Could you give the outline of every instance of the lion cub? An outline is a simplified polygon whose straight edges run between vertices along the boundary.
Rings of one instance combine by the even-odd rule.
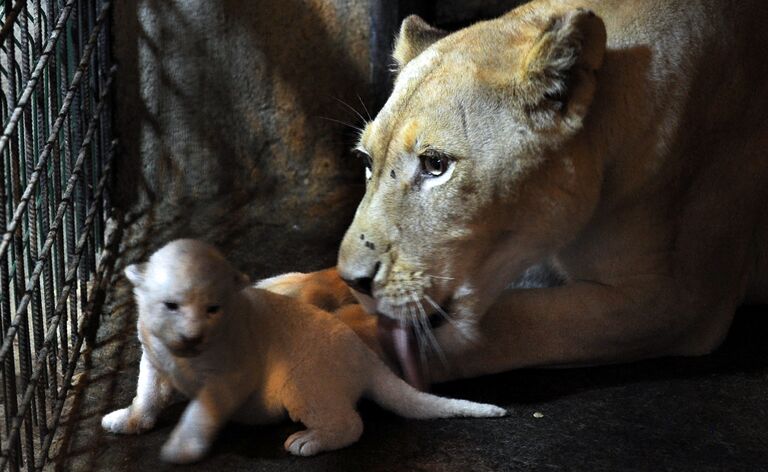
[[[235,270],[215,248],[194,240],[175,240],[157,251],[147,263],[128,266],[125,273],[133,285],[139,311],[138,332],[143,349],[136,396],[129,407],[112,412],[102,419],[102,428],[115,433],[139,433],[152,427],[174,388],[192,399],[162,450],[162,459],[179,463],[196,461],[205,455],[221,427],[230,419],[248,423],[272,422],[284,418],[286,411],[292,420],[302,422],[307,428],[288,437],[284,446],[291,454],[306,456],[351,445],[361,436],[363,426],[355,406],[361,396],[366,395],[382,406],[410,419],[461,416],[486,417],[504,416],[506,410],[492,405],[443,398],[417,391],[399,378],[343,323],[326,312],[284,296],[248,286],[248,278]]]

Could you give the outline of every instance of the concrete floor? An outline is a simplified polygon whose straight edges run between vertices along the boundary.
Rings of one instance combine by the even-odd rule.
[[[351,470],[385,471],[396,470],[450,471],[533,470],[647,471],[670,470],[720,471],[768,471],[768,310],[763,308],[742,309],[724,346],[713,354],[698,358],[675,358],[604,367],[555,370],[526,370],[436,386],[437,393],[499,404],[511,409],[511,416],[501,419],[468,419],[420,421],[400,419],[365,401],[361,406],[366,428],[360,442],[344,450],[322,454],[313,458],[295,458],[282,451],[283,439],[302,426],[289,423],[265,427],[227,426],[207,460],[181,469],[159,462],[159,451],[184,407],[181,402],[164,413],[156,429],[142,436],[120,437],[103,434],[98,426],[102,414],[130,403],[135,388],[139,355],[129,289],[123,281],[115,289],[109,316],[102,322],[97,349],[83,354],[90,373],[79,375],[55,461],[56,470],[160,471],[173,469],[194,471]],[[333,261],[331,255],[307,262],[306,269]],[[286,268],[277,262],[272,274]]]

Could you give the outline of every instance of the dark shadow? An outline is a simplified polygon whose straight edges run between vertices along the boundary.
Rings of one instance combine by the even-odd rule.
[[[506,405],[548,402],[585,391],[606,389],[613,387],[684,379],[692,380],[735,373],[751,374],[768,373],[768,321],[768,306],[756,307],[745,307],[739,310],[728,335],[721,347],[711,354],[698,357],[675,357],[656,359],[626,364],[583,368],[543,369],[526,369],[464,381],[446,383],[435,386],[435,393]]]

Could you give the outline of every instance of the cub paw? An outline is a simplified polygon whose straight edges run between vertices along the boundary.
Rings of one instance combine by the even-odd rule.
[[[101,423],[103,429],[109,432],[119,434],[138,434],[151,429],[154,425],[154,418],[140,417],[131,413],[131,408],[124,408],[111,412],[103,417]]]
[[[186,436],[179,434],[172,434],[171,438],[163,445],[161,452],[161,459],[166,462],[178,464],[185,464],[195,462],[201,460],[206,454],[210,445],[200,438]]]
[[[285,450],[296,456],[313,456],[319,452],[328,451],[341,448],[351,443],[346,440],[336,440],[328,435],[327,431],[322,433],[313,429],[305,429],[304,431],[300,431],[289,436],[285,441]]]
[[[326,449],[320,436],[316,431],[309,429],[297,432],[288,437],[284,444],[285,450],[294,455],[301,456],[312,456]]]

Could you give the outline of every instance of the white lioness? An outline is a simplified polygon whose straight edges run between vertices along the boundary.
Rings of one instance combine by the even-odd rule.
[[[143,350],[136,396],[129,407],[112,412],[103,418],[102,427],[114,433],[138,433],[150,429],[175,388],[192,400],[162,451],[163,460],[181,463],[198,460],[206,453],[220,428],[231,418],[247,423],[261,423],[281,420],[287,414],[295,421],[301,421],[307,428],[288,437],[284,446],[290,453],[305,456],[350,445],[360,437],[363,427],[355,408],[361,396],[365,394],[381,405],[401,415],[412,418],[431,418],[460,416],[489,417],[505,415],[505,410],[496,406],[443,398],[419,392],[394,375],[379,359],[346,325],[328,313],[290,298],[247,286],[247,277],[239,273],[211,246],[195,240],[178,240],[168,244],[154,254],[146,264],[128,266],[125,273],[133,284],[139,310],[138,331]]]
[[[476,24],[451,34],[430,27],[416,16],[404,20],[393,54],[400,68],[391,96],[376,118],[364,128],[357,149],[367,163],[367,191],[341,245],[336,272],[277,278],[284,292],[302,293],[303,284],[322,285],[318,278],[347,280],[371,312],[417,327],[428,315],[445,311],[453,321],[432,331],[448,362],[432,364],[433,379],[467,377],[527,366],[609,363],[666,355],[697,355],[709,352],[720,344],[740,303],[768,303],[768,63],[762,55],[768,48],[768,4],[763,0],[534,0],[497,19]],[[560,283],[545,288],[519,289],[520,277],[544,269],[555,272]],[[412,353],[397,354],[405,364]]]

